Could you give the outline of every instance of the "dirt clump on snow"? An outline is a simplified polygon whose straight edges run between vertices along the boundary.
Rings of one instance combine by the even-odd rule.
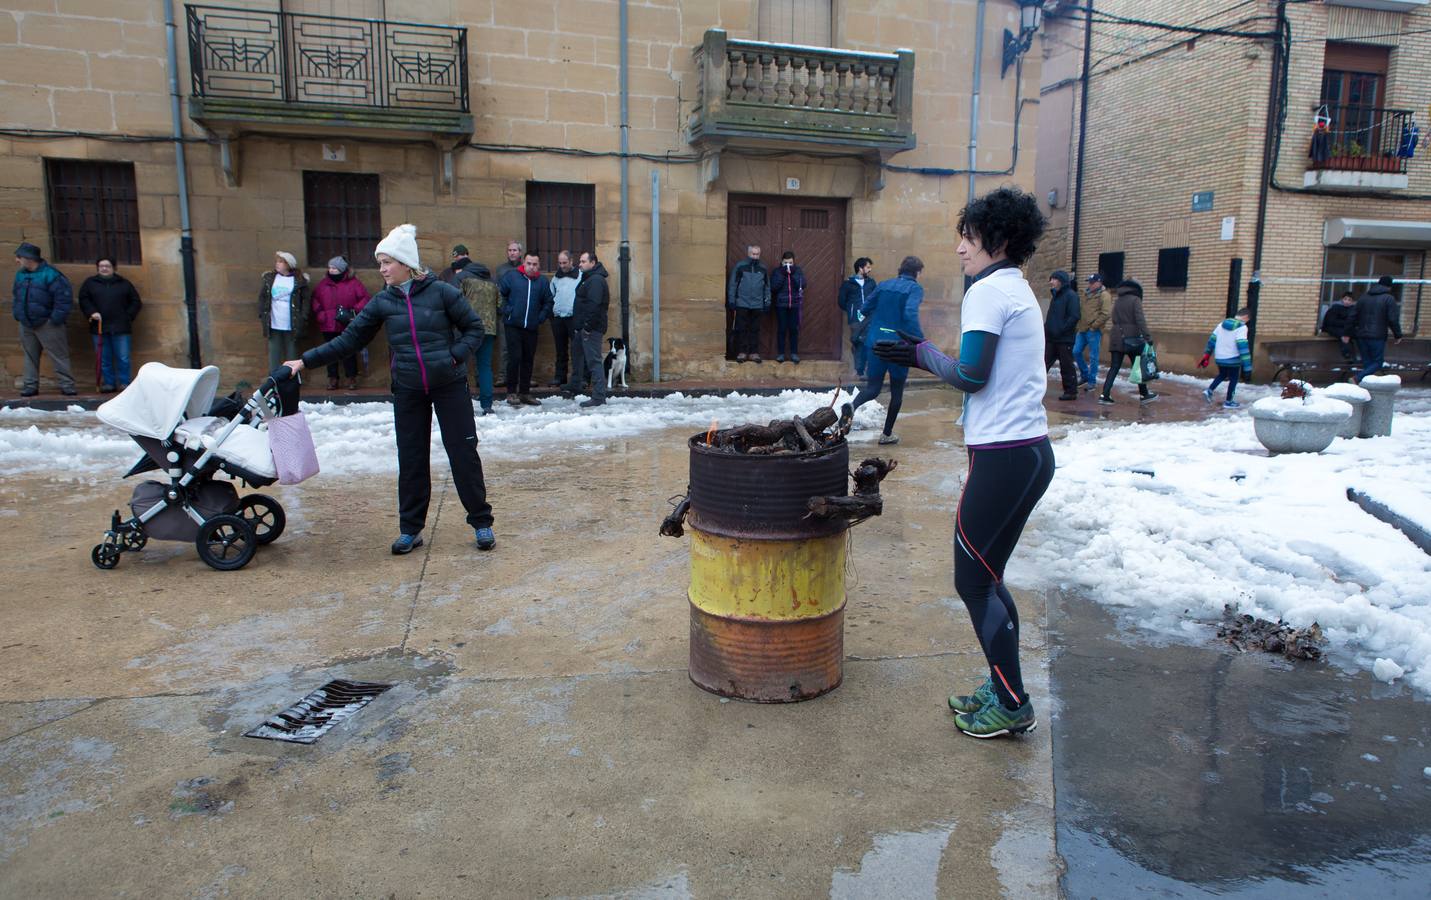
[[[1322,647],[1326,641],[1319,624],[1315,623],[1305,628],[1295,628],[1282,621],[1273,622],[1246,614],[1238,614],[1232,606],[1224,606],[1224,619],[1218,627],[1217,636],[1241,651],[1256,650],[1279,654],[1291,660],[1318,660],[1322,658]]]

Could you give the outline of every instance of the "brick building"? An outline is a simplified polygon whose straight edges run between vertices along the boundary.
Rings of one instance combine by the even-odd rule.
[[[1246,303],[1253,274],[1264,143],[1268,131],[1269,87],[1286,112],[1272,117],[1273,178],[1269,180],[1256,341],[1316,337],[1321,308],[1347,288],[1360,293],[1381,274],[1398,278],[1403,326],[1409,334],[1426,330],[1426,253],[1431,244],[1431,167],[1423,138],[1412,153],[1406,139],[1431,117],[1431,5],[1423,0],[1343,0],[1280,4],[1274,0],[1196,0],[1175,4],[1143,0],[1095,0],[1076,267],[1081,276],[1102,268],[1138,279],[1145,287],[1145,308],[1165,361],[1189,371],[1213,325],[1227,313],[1231,282],[1238,303]],[[1030,269],[1036,274],[1072,263],[1085,16],[1064,6],[1047,21],[1036,191],[1049,208],[1054,231]],[[1219,32],[1277,33],[1279,6],[1285,13],[1286,76],[1273,73],[1275,38],[1233,37]],[[1168,32],[1128,20],[1156,21],[1205,29],[1216,33]],[[1328,125],[1327,139],[1315,159],[1310,153],[1318,116]]]
[[[187,178],[194,258],[195,337],[203,362],[224,365],[227,380],[252,379],[265,365],[255,297],[276,250],[292,251],[313,278],[334,253],[346,252],[371,290],[382,284],[370,258],[374,243],[396,223],[416,223],[425,263],[441,269],[456,242],[495,269],[510,238],[536,244],[549,271],[557,251],[593,245],[613,275],[612,334],[620,332],[622,197],[621,7],[617,0],[561,0],[549,4],[496,0],[221,0],[205,5],[174,4],[177,80],[187,172],[176,164],[166,58],[165,0],[16,0],[0,13],[0,244],[32,240],[78,285],[100,252],[113,253],[146,299],[133,356],[185,365],[191,348],[181,250],[180,178]],[[630,0],[627,37],[629,333],[637,377],[652,375],[655,288],[659,287],[661,376],[769,379],[774,365],[740,367],[726,360],[724,290],[727,267],[751,238],[764,243],[768,260],[793,247],[811,274],[800,371],[833,378],[849,369],[834,293],[855,257],[870,255],[886,278],[908,252],[926,259],[927,328],[952,342],[961,287],[952,225],[968,194],[976,20],[984,20],[975,189],[1033,182],[1038,49],[1003,72],[1004,31],[1020,32],[1020,5],[1014,0]],[[21,356],[9,316],[0,325],[0,378],[18,379]],[[69,320],[76,370],[90,361],[80,315]],[[653,182],[659,193],[659,276],[652,244]]]

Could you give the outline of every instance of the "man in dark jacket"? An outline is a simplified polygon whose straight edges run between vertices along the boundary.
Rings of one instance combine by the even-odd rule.
[[[520,268],[510,270],[500,278],[498,286],[508,354],[506,372],[507,402],[511,405],[542,405],[530,393],[532,375],[540,325],[550,317],[553,309],[553,296],[549,280],[541,274],[539,255],[528,251]]]
[[[580,280],[576,286],[572,319],[573,337],[572,379],[563,389],[572,395],[581,392],[588,377],[593,384],[591,398],[581,403],[581,407],[596,407],[606,403],[606,383],[604,373],[604,338],[608,323],[609,293],[606,270],[593,251],[583,251],[579,257]]]
[[[93,336],[96,349],[101,358],[102,392],[109,393],[126,388],[131,380],[131,343],[132,325],[142,306],[139,294],[133,284],[118,274],[114,260],[101,257],[96,264],[97,274],[88,278],[81,286],[78,297],[83,312],[88,316],[90,332]]]
[[[12,312],[19,325],[24,360],[22,397],[36,396],[39,386],[39,364],[42,351],[50,357],[62,394],[72,396],[78,392],[71,372],[65,321],[73,302],[72,286],[65,276],[44,260],[39,247],[24,241],[16,250],[15,257],[19,267],[13,282]]]
[[[461,243],[452,248],[450,265],[439,274],[439,279],[460,289],[462,280],[476,276],[478,270],[486,268],[471,260],[468,248]]]
[[[1357,302],[1355,310],[1355,330],[1364,365],[1362,371],[1356,376],[1357,382],[1369,375],[1377,374],[1383,367],[1388,328],[1399,344],[1403,336],[1399,321],[1400,313],[1399,303],[1392,291],[1393,279],[1389,276],[1382,276]]]
[[[1338,341],[1341,354],[1346,361],[1350,362],[1355,359],[1355,347],[1352,340],[1355,333],[1356,312],[1355,307],[1356,303],[1354,295],[1351,291],[1345,291],[1337,302],[1328,307],[1323,317],[1322,332]]]
[[[1063,391],[1058,399],[1064,401],[1076,400],[1079,377],[1078,371],[1074,364],[1073,347],[1081,314],[1080,302],[1076,291],[1072,286],[1072,276],[1064,270],[1056,270],[1048,280],[1052,296],[1045,323],[1045,368],[1050,367],[1056,358],[1059,365]]]
[[[759,336],[761,319],[771,306],[771,287],[768,273],[760,261],[761,247],[754,245],[747,247],[748,257],[732,268],[727,289],[727,308],[734,311],[735,361],[740,362],[750,361],[758,363],[762,361],[759,352]]]
[[[866,256],[855,260],[854,273],[841,285],[837,299],[840,309],[844,312],[850,328],[850,338],[853,361],[857,377],[864,377],[868,353],[863,338],[864,317],[861,310],[865,302],[874,292],[877,286],[872,275],[872,260]]]

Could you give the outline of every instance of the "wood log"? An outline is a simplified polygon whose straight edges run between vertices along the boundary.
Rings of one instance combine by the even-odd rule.
[[[876,494],[871,496],[813,497],[807,501],[807,508],[813,515],[823,518],[866,518],[882,514],[882,498]]]

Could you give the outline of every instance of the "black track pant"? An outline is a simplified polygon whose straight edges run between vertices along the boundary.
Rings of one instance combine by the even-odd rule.
[[[457,492],[467,513],[467,521],[474,529],[493,525],[492,509],[487,500],[482,468],[478,453],[473,406],[465,378],[434,389],[429,394],[419,390],[395,389],[393,405],[399,469],[398,494],[401,534],[418,534],[424,527],[430,499],[430,449],[432,417],[435,411]]]
[[[1078,370],[1075,366],[1071,342],[1046,342],[1045,351],[1045,369],[1050,368],[1056,359],[1059,365],[1062,387],[1064,394],[1076,394],[1079,380]]]
[[[534,362],[539,333],[535,327],[529,329],[508,325],[505,328],[507,351],[506,378],[506,389],[509,394],[525,395],[530,394]]]
[[[1033,444],[974,447],[969,448],[970,466],[955,518],[954,578],[956,590],[965,604],[989,666],[991,679],[1002,703],[1012,710],[1027,701],[1022,681],[1018,649],[1019,624],[1015,602],[1003,583],[1004,570],[1028,519],[1054,477],[1054,454],[1046,436]]]

